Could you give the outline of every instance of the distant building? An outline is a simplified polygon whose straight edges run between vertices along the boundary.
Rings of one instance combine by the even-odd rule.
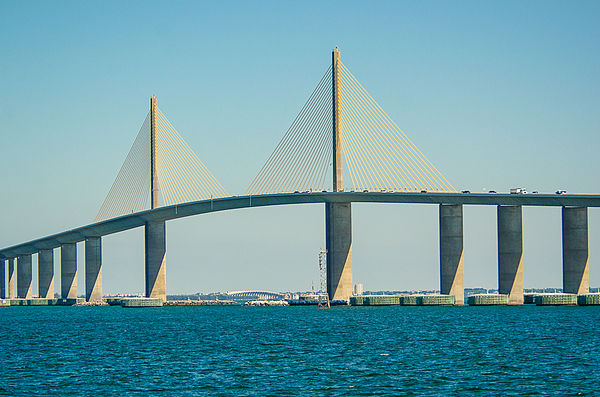
[[[364,287],[362,283],[356,283],[354,286],[354,295],[363,295],[364,289]]]

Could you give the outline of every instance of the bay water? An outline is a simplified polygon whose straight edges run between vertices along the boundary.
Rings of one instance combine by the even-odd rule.
[[[515,307],[334,307],[326,311],[311,307],[187,306],[135,309],[115,307],[0,307],[0,395],[28,396],[33,395],[202,395],[313,396],[514,395],[600,395],[600,307],[537,307],[528,305]]]

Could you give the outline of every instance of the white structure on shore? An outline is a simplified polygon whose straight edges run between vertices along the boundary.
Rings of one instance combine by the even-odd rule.
[[[362,283],[356,283],[354,286],[354,294],[355,296],[359,295],[363,295],[364,291],[364,287]]]

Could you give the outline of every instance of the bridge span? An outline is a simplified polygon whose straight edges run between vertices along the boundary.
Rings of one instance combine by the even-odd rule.
[[[354,202],[373,203],[434,204],[443,205],[539,206],[568,207],[600,207],[600,195],[543,194],[439,193],[371,192],[304,192],[300,193],[274,194],[249,196],[236,196],[214,199],[203,200],[148,210],[94,223],[12,246],[0,249],[0,258],[12,258],[36,253],[40,250],[58,248],[65,244],[82,242],[89,238],[104,236],[144,226],[149,222],[166,221],[207,213],[255,207],[325,203],[350,203]]]
[[[86,242],[86,296],[101,295],[101,237],[114,233],[191,216],[214,212],[256,207],[324,203],[386,203],[439,205],[440,261],[441,291],[455,296],[457,302],[462,302],[464,273],[462,261],[463,247],[462,213],[464,205],[490,205],[498,207],[499,287],[500,293],[509,293],[514,304],[522,300],[522,206],[554,206],[563,208],[563,282],[565,292],[584,293],[589,290],[589,273],[587,259],[587,207],[600,207],[600,195],[544,194],[442,193],[365,192],[307,192],[297,193],[240,196],[203,200],[147,210],[95,223],[1,249],[0,260],[8,262],[8,289],[2,281],[2,294],[14,298],[15,280],[17,285],[17,296],[23,298],[31,296],[31,255],[39,252],[39,296],[43,295],[53,277],[49,264],[53,264],[52,249],[61,248],[61,280],[63,297],[74,297],[72,287],[76,274],[76,242]],[[165,238],[163,241],[160,251],[166,251]],[[15,257],[17,261],[16,281],[14,267]],[[146,256],[152,247],[146,244]],[[4,275],[1,271],[0,280],[4,280]],[[167,290],[164,284],[161,289]]]

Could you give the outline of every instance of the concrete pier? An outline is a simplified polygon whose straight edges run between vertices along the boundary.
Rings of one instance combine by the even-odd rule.
[[[49,299],[54,298],[54,260],[53,249],[40,250],[38,254],[38,286],[39,298],[44,298]]]
[[[85,287],[86,301],[100,301],[102,297],[102,250],[101,237],[88,237],[85,241]]]
[[[4,259],[5,258],[0,258],[0,299],[5,299],[7,298],[6,287],[6,263]]]
[[[327,203],[325,217],[326,227],[327,269],[327,289],[330,300],[347,300],[352,294],[352,238],[351,215],[351,203]]]
[[[15,298],[15,276],[16,278],[15,271],[15,259],[10,257],[7,261],[8,269],[8,291],[7,296],[10,300],[11,299]]]
[[[439,232],[440,248],[440,274],[441,294],[451,295],[455,297],[455,305],[464,305],[464,274],[463,251],[463,209],[462,205],[446,204],[440,204],[439,209]]]
[[[148,298],[159,298],[166,302],[166,226],[163,220],[158,222],[147,222],[145,226],[145,296]]]
[[[26,255],[20,256],[17,259],[17,298],[29,299],[32,298],[32,258],[30,254]]]
[[[563,292],[567,294],[585,294],[589,293],[589,277],[588,254],[588,211],[587,207],[562,207],[562,237],[563,259]]]
[[[75,242],[61,245],[61,298],[66,299],[77,299],[77,246]]]
[[[497,213],[498,262],[498,293],[508,295],[508,304],[512,305],[524,303],[523,296],[523,264],[522,260],[523,254],[522,229],[522,206],[497,206]]]

